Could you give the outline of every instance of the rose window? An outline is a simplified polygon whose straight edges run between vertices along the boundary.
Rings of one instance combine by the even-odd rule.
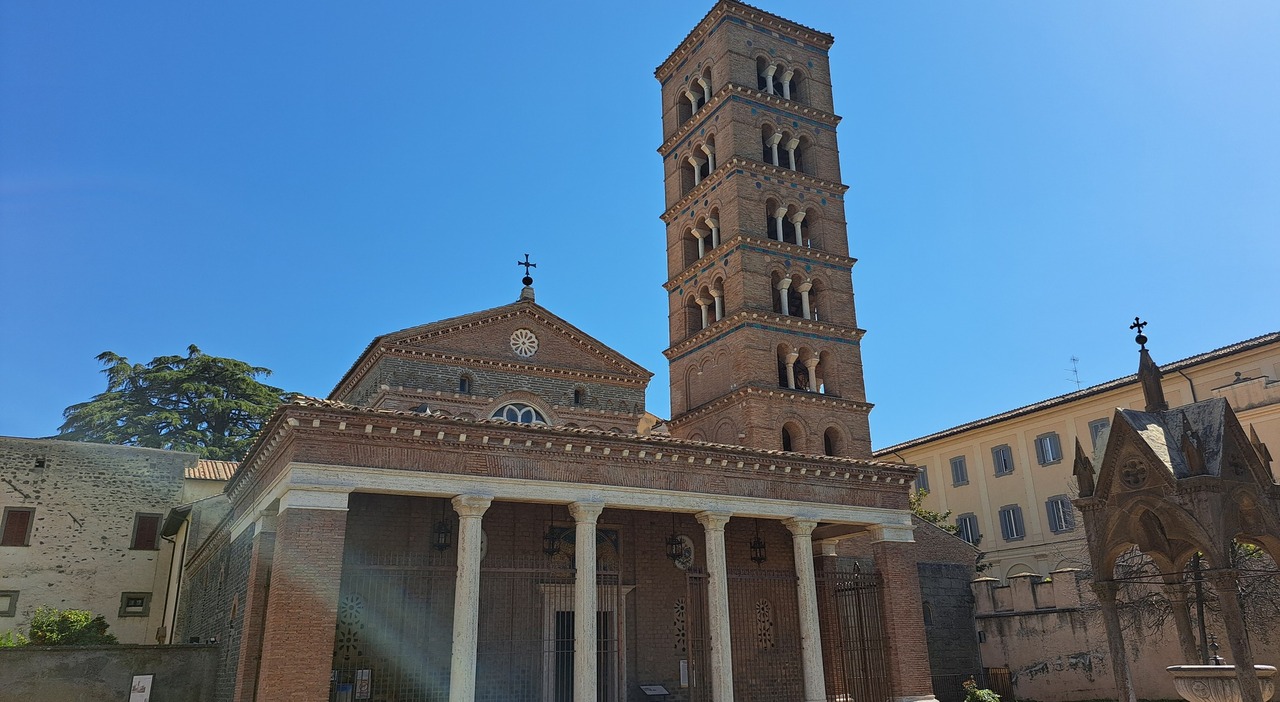
[[[510,338],[510,344],[513,351],[519,356],[526,358],[531,357],[538,350],[538,340],[535,334],[531,330],[522,328],[513,332]]]

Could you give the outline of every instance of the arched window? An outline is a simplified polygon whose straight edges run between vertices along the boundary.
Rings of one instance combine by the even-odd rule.
[[[824,451],[825,455],[834,456],[838,455],[841,447],[840,436],[838,430],[834,427],[830,427],[824,433]]]
[[[782,451],[793,451],[794,449],[793,438],[788,428],[784,427],[781,432],[782,446]]]
[[[470,394],[472,391],[472,386],[473,378],[468,374],[464,374],[459,378],[458,391],[461,394]]]
[[[584,404],[586,395],[585,390],[580,387],[574,389],[573,394],[573,404],[576,406],[580,406]]]
[[[510,403],[500,407],[493,413],[492,418],[505,420],[513,423],[534,424],[546,424],[546,420],[540,411],[529,405],[521,403]]]

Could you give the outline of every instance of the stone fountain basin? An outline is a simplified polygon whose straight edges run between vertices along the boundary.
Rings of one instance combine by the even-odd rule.
[[[1189,702],[1240,702],[1242,698],[1236,674],[1236,667],[1228,665],[1177,665],[1166,668],[1174,677],[1175,688],[1181,697]],[[1276,667],[1265,665],[1254,665],[1255,672],[1261,684],[1262,702],[1268,702],[1274,696]]]

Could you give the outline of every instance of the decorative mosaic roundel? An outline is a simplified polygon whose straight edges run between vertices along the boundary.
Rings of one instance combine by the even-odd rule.
[[[538,340],[535,334],[529,329],[521,328],[512,333],[510,340],[510,344],[513,351],[519,356],[526,358],[531,357],[538,350]]]
[[[1127,487],[1135,489],[1142,487],[1146,483],[1148,472],[1146,466],[1138,460],[1131,460],[1126,462],[1121,471],[1121,480]]]

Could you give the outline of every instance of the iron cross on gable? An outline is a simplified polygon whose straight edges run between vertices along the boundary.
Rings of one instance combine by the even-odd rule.
[[[1147,338],[1143,333],[1143,328],[1149,323],[1141,321],[1139,317],[1135,317],[1134,322],[1129,328],[1137,331],[1137,335],[1135,341],[1140,344],[1141,348],[1145,349],[1145,345]]]
[[[526,252],[524,261],[517,261],[517,265],[525,267],[525,275],[522,281],[524,285],[529,286],[533,283],[531,276],[529,275],[530,269],[537,266],[537,264],[530,262],[530,256]]]

